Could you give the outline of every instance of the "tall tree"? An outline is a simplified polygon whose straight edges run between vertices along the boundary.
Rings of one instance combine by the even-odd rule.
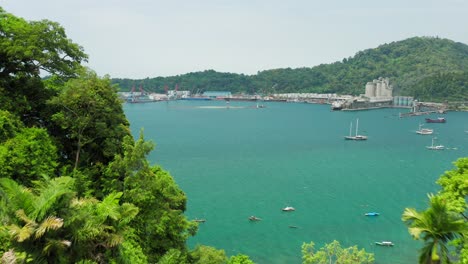
[[[23,128],[3,144],[0,145],[0,177],[6,177],[11,178],[26,186],[31,187],[33,181],[38,180],[41,175],[54,175],[56,169],[58,165],[57,149],[49,135],[45,129],[37,128]]]
[[[423,264],[430,263],[450,263],[449,255],[449,251],[447,247],[447,243],[460,236],[464,236],[468,226],[462,217],[458,214],[452,211],[450,211],[445,200],[439,196],[429,195],[430,206],[427,210],[420,212],[413,208],[406,208],[402,216],[402,220],[408,225],[408,229],[413,238],[417,240],[421,239],[424,240],[425,244],[420,253],[419,263]]]
[[[124,155],[117,155],[114,161],[110,163],[105,174],[105,184],[103,188],[105,193],[119,191],[124,193],[123,200],[133,204],[140,208],[139,216],[132,223],[135,228],[143,249],[150,262],[156,262],[171,249],[176,249],[184,254],[187,250],[185,243],[188,237],[195,234],[197,227],[196,223],[189,221],[183,214],[186,209],[186,196],[168,173],[157,166],[149,166],[146,156],[154,146],[151,142],[146,142],[142,134],[135,143],[132,137],[126,137],[124,145]]]
[[[72,79],[65,83],[65,86],[58,96],[51,99],[48,103],[58,110],[52,116],[52,120],[62,127],[63,131],[55,136],[60,136],[63,147],[65,157],[74,157],[74,161],[73,165],[76,170],[81,166],[88,166],[92,164],[106,164],[113,159],[114,155],[122,152],[122,141],[125,136],[130,135],[128,126],[128,122],[123,112],[122,103],[117,96],[115,88],[111,86],[110,81],[107,77],[99,78],[93,71],[86,69],[82,69],[78,78]]]
[[[67,78],[74,76],[82,61],[86,61],[87,55],[83,52],[83,48],[68,39],[63,28],[57,23],[46,20],[29,22],[6,12],[0,6],[0,108],[17,114],[27,125],[43,125],[47,122],[47,118],[43,116],[45,101],[56,92],[45,88],[40,77],[41,73],[47,73]]]

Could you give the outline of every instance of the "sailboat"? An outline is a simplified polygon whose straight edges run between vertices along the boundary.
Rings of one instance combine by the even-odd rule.
[[[419,124],[419,130],[416,131],[417,134],[424,135],[428,135],[433,134],[433,129],[423,128],[422,129],[423,124]]]
[[[427,146],[427,149],[432,150],[441,150],[445,149],[445,146],[441,145],[434,145],[434,140],[437,139],[433,137],[432,139],[432,143],[431,146]]]
[[[351,121],[350,128],[349,136],[347,136],[343,137],[347,140],[367,140],[367,136],[361,135],[358,134],[358,123],[359,119],[357,119],[356,122],[356,129],[354,137],[352,134],[352,123]]]

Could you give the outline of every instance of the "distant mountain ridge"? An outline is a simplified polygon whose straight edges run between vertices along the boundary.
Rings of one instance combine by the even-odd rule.
[[[436,37],[415,37],[382,45],[376,48],[359,51],[353,56],[331,64],[323,64],[313,67],[273,69],[261,71],[254,75],[248,75],[229,73],[222,73],[210,70],[168,77],[160,77],[135,80],[131,79],[112,79],[113,83],[119,84],[121,91],[129,91],[132,86],[142,86],[146,91],[163,92],[165,86],[173,90],[177,84],[180,90],[189,90],[193,92],[212,91],[230,91],[234,93],[283,93],[300,92],[333,93],[358,95],[364,93],[366,83],[380,77],[388,77],[394,88],[394,93],[439,101],[451,99],[468,100],[468,45],[450,40]]]

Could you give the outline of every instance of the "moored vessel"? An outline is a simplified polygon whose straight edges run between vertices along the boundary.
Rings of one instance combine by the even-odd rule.
[[[374,243],[377,245],[384,246],[394,246],[394,243],[390,241],[379,241]]]
[[[424,135],[428,135],[433,134],[433,129],[423,128],[422,129],[423,124],[420,124],[419,126],[419,130],[416,131],[417,134]]]
[[[436,138],[434,138],[436,137],[432,138],[432,142],[431,146],[427,146],[426,148],[430,150],[444,150],[445,148],[445,146],[441,145],[434,145],[434,142]]]
[[[357,119],[356,122],[356,129],[354,137],[352,134],[352,123],[351,121],[350,128],[349,136],[348,136],[343,137],[347,140],[354,140],[358,141],[367,140],[367,136],[361,135],[358,134],[358,123],[359,119]]]
[[[282,211],[295,211],[295,208],[290,206],[288,206],[284,208],[283,207]]]
[[[425,118],[425,121],[428,123],[446,123],[446,119],[443,117],[439,117],[435,119],[427,118]]]

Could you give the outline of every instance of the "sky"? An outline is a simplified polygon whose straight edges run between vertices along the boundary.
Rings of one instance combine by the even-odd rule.
[[[376,47],[383,44],[418,36],[436,36],[468,44],[468,0],[281,0],[79,0],[0,0],[0,6],[7,12],[30,21],[46,19],[57,22],[64,27],[68,38],[83,47],[89,58],[87,65],[101,76],[108,74],[113,78],[125,78],[138,79],[171,76],[207,70],[252,75],[260,71],[279,68],[290,68],[309,67],[336,62],[353,56],[359,51]]]

